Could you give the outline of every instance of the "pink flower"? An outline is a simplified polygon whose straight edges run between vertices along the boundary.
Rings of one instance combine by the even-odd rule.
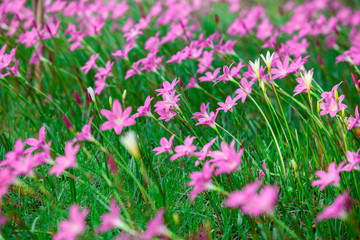
[[[55,174],[58,178],[63,172],[63,171],[69,168],[73,168],[76,167],[76,155],[81,146],[77,145],[73,146],[73,142],[69,141],[66,142],[64,153],[66,154],[63,156],[58,156],[55,160],[56,165],[51,168],[49,172],[50,175]]]
[[[76,134],[76,140],[79,141],[93,141],[95,140],[92,134],[91,133],[91,128],[93,117],[91,117],[88,124],[84,125],[81,132]]]
[[[347,216],[348,211],[349,212],[353,210],[352,209],[351,199],[348,192],[346,192],[337,197],[332,204],[324,208],[324,210],[316,217],[316,221],[320,221],[326,219],[340,219],[344,220]]]
[[[269,185],[264,186],[262,190],[259,194],[257,192],[261,184],[259,182],[255,182],[247,185],[240,191],[236,191],[229,194],[226,205],[229,207],[240,207],[240,209],[244,214],[248,214],[254,217],[260,216],[263,213],[271,214],[278,200],[279,192],[278,187]]]
[[[212,167],[217,168],[215,171],[214,175],[219,175],[223,173],[225,173],[229,174],[232,172],[237,170],[242,161],[241,159],[245,149],[241,148],[238,153],[235,149],[235,141],[233,140],[228,147],[225,141],[221,143],[221,151],[213,151],[210,156],[214,159],[210,161],[213,162]]]
[[[233,106],[237,105],[236,100],[238,99],[233,99],[229,96],[227,96],[225,103],[220,102],[217,104],[221,107],[216,109],[217,111],[222,110],[224,110],[225,114],[228,111],[232,112],[232,110]]]
[[[205,162],[205,164],[204,164],[201,172],[193,172],[189,175],[191,179],[191,180],[188,184],[188,186],[194,186],[194,187],[190,193],[191,198],[190,201],[193,202],[193,201],[198,194],[206,190],[210,190],[213,186],[211,179],[213,170],[214,169],[210,164],[209,162]]]
[[[154,148],[153,151],[157,152],[156,155],[156,156],[162,153],[166,152],[171,153],[172,151],[172,146],[173,140],[175,136],[176,135],[172,135],[168,141],[165,137],[162,137],[160,140],[160,145],[162,146]]]
[[[346,151],[347,162],[348,162],[342,169],[341,171],[345,171],[349,172],[353,170],[358,170],[360,169],[359,165],[360,161],[360,157],[359,153],[360,149],[356,152],[354,152]]]
[[[259,177],[258,178],[260,179],[264,177],[265,175],[266,172],[267,174],[267,169],[265,161],[265,159],[262,163],[263,170],[260,170],[259,173]],[[265,170],[265,174],[264,172]]]
[[[257,181],[255,181],[255,182],[247,184],[241,191],[238,190],[233,192],[229,194],[225,205],[231,208],[239,207],[247,203],[257,192],[261,185],[261,182]]]
[[[167,237],[168,235],[168,230],[163,220],[164,211],[163,209],[159,209],[156,214],[155,218],[151,220],[148,222],[146,232],[142,235],[141,239],[147,240],[156,237]]]
[[[114,64],[114,62],[108,61],[107,62],[105,68],[101,67],[98,68],[98,72],[95,76],[95,77],[100,76],[104,76],[108,77],[111,73],[112,67]]]
[[[33,151],[46,148],[47,143],[46,142],[45,138],[46,134],[45,126],[44,126],[40,128],[39,133],[39,139],[31,138],[30,138],[25,141],[25,143],[31,146],[30,148],[26,149],[24,153],[32,153]]]
[[[358,106],[356,106],[355,111],[355,118],[351,116],[351,117],[348,118],[347,125],[347,129],[350,130],[354,128],[356,128],[360,127],[360,121],[358,109]]]
[[[116,228],[122,228],[124,224],[124,222],[120,219],[119,215],[121,208],[122,207],[118,206],[115,199],[112,199],[110,205],[110,212],[108,213],[103,214],[101,217],[101,225],[96,229],[96,233],[100,233],[105,232],[111,229]]]
[[[232,67],[233,64],[232,63],[229,67],[227,66],[223,66],[223,75],[219,76],[216,80],[217,81],[223,81],[223,83],[226,83],[228,81],[233,80],[234,77],[238,77],[237,76],[240,72],[241,68],[245,65],[242,64],[242,62],[239,62],[237,67]]]
[[[100,130],[102,131],[112,129],[116,130],[115,131],[115,133],[119,135],[122,131],[124,126],[125,127],[130,126],[135,124],[136,122],[135,120],[129,117],[131,113],[132,108],[130,107],[126,108],[124,112],[123,111],[121,106],[118,100],[117,99],[113,101],[112,111],[107,110],[103,109],[99,112],[103,115],[109,120],[107,121],[101,125]]]
[[[206,157],[210,156],[211,152],[211,147],[213,144],[217,139],[217,137],[213,139],[209,142],[210,143],[205,144],[200,152],[195,152],[194,155],[198,157],[199,160],[205,160]],[[196,165],[197,166],[199,163],[196,164]]]
[[[88,73],[90,69],[94,68],[96,65],[96,59],[98,58],[99,54],[98,52],[97,54],[91,55],[90,59],[86,62],[84,66],[80,68],[80,70],[84,70],[85,72],[86,75]]]
[[[194,118],[193,116],[191,119],[196,118],[199,122],[195,125],[200,125],[202,124],[207,125],[213,128],[215,128],[216,127],[215,120],[217,116],[218,112],[218,110],[216,113],[212,112],[209,114],[208,115],[207,109],[209,105],[209,103],[208,102],[205,106],[205,103],[202,103],[200,107],[200,112],[193,113]]]
[[[235,92],[235,93],[239,95],[237,95],[234,100],[237,101],[238,99],[242,99],[242,103],[244,103],[246,99],[247,96],[251,94],[252,90],[252,88],[251,88],[254,83],[252,80],[248,82],[246,79],[247,78],[242,78],[240,82],[242,88],[237,89]]]
[[[135,118],[143,116],[150,116],[152,115],[151,110],[150,104],[153,99],[149,96],[145,99],[144,106],[140,106],[137,111],[138,111],[137,113],[133,115],[133,118]]]
[[[85,230],[86,226],[85,221],[88,211],[86,208],[81,211],[78,205],[77,204],[73,204],[70,208],[69,212],[70,218],[69,216],[69,220],[64,220],[59,223],[59,231],[55,234],[53,239],[56,240],[75,240],[77,236],[81,235]]]
[[[205,73],[205,76],[203,76],[199,78],[200,82],[210,81],[211,82],[215,82],[215,79],[216,81],[218,75],[220,72],[220,68],[217,68],[213,71],[215,72],[210,72],[210,71]]]
[[[296,72],[295,71],[295,69],[293,64],[292,63],[289,67],[289,61],[290,57],[288,56],[287,56],[284,61],[285,62],[281,62],[280,58],[276,63],[277,68],[275,68],[271,69],[271,73],[273,74],[272,78],[274,79],[281,78],[279,79],[285,78],[288,74]]]
[[[345,162],[341,162],[336,168],[336,164],[337,163],[333,162],[329,164],[328,168],[328,172],[326,172],[322,170],[316,171],[315,174],[321,179],[314,180],[311,184],[311,186],[315,186],[320,185],[320,189],[321,191],[325,189],[326,186],[331,185],[338,185],[340,181],[340,177],[339,174],[341,173],[343,165],[345,164]]]
[[[94,91],[95,94],[100,95],[101,93],[107,85],[106,82],[106,76],[104,76],[96,75],[97,80],[94,83],[96,87]]]
[[[17,176],[13,174],[13,173],[10,168],[1,168],[0,171],[0,202],[1,202],[3,197],[8,193],[9,187],[11,184],[15,183],[16,178]]]
[[[170,158],[170,161],[173,161],[179,158],[180,157],[186,156],[191,157],[192,154],[195,150],[196,152],[197,147],[192,144],[194,140],[197,137],[192,137],[188,136],[184,141],[184,145],[180,145],[175,147],[175,149],[174,149],[176,153]]]

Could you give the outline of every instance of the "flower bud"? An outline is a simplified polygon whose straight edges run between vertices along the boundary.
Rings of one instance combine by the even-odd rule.
[[[112,107],[113,101],[111,95],[109,98],[109,104],[112,109]]]
[[[122,144],[133,157],[137,160],[141,159],[140,158],[140,152],[138,146],[135,132],[132,131],[128,131],[124,136],[120,137],[120,141]]]
[[[74,128],[69,119],[68,119],[66,115],[62,114],[62,119],[66,126],[71,132]]]
[[[175,224],[175,225],[179,225],[179,221],[180,223],[179,219],[179,215],[176,213],[174,213],[173,216],[173,220]]]
[[[122,100],[124,101],[126,99],[127,91],[126,89],[125,89],[122,95]]]
[[[94,91],[92,87],[88,87],[87,90],[90,97],[89,99],[91,103],[94,102],[96,102],[95,95]]]
[[[76,101],[80,108],[81,106],[82,108],[82,103],[77,92],[75,90],[74,92],[74,96]]]
[[[295,160],[291,160],[291,165],[296,172],[298,171],[298,166]]]

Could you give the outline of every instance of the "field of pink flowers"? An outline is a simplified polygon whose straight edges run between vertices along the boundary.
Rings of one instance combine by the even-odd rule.
[[[360,120],[358,106],[360,102],[360,2],[356,0],[254,1],[239,0],[0,0],[0,239],[259,239],[360,239]]]

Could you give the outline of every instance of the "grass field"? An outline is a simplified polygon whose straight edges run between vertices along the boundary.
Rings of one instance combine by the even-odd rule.
[[[360,235],[360,154],[360,120],[358,110],[360,99],[360,2],[327,0],[290,1],[190,0],[143,1],[91,0],[70,1],[54,0],[3,0],[0,4],[0,157],[0,222],[2,239],[265,239],[358,239]]]

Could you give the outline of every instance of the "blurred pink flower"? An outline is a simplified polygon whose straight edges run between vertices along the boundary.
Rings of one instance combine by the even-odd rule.
[[[132,107],[129,107],[124,110],[126,111],[123,111],[121,106],[118,100],[116,98],[113,103],[112,107],[112,111],[111,111],[104,109],[100,110],[101,114],[105,116],[108,120],[109,121],[107,121],[101,125],[100,130],[102,131],[112,129],[116,130],[115,131],[115,133],[119,135],[122,131],[124,126],[125,127],[130,126],[135,124],[136,122],[134,119],[130,118]]]
[[[234,140],[230,143],[229,147],[226,142],[222,142],[221,145],[221,151],[214,151],[210,154],[213,159],[209,162],[213,162],[212,166],[216,169],[214,175],[216,176],[225,173],[229,174],[234,171],[238,170],[239,165],[243,162],[242,161],[241,159],[245,149],[241,148],[238,152],[235,149],[235,142]]]
[[[163,220],[164,211],[163,209],[159,209],[156,214],[155,218],[149,221],[145,232],[142,236],[141,239],[147,240],[156,237],[167,237],[168,233],[168,230]]]
[[[81,132],[76,134],[76,140],[79,141],[93,141],[95,140],[92,134],[91,133],[91,128],[93,117],[94,116],[90,117],[89,122],[88,124],[84,125]]]
[[[267,174],[267,169],[265,161],[265,159],[262,163],[263,170],[260,170],[259,173],[259,177],[258,178],[260,179],[264,177],[265,175],[266,172]],[[264,172],[265,170],[265,174]]]
[[[25,139],[25,143],[31,146],[31,147],[25,150],[25,153],[32,153],[33,151],[46,148],[47,143],[45,138],[46,134],[45,126],[42,126],[39,131],[39,139],[31,138],[30,138],[26,140]]]
[[[316,217],[316,221],[320,221],[326,219],[340,219],[344,220],[347,216],[348,211],[349,212],[353,210],[352,209],[351,199],[348,192],[346,192],[337,197],[332,204],[324,208],[324,210]]]
[[[320,189],[321,191],[325,189],[326,186],[331,185],[338,185],[340,181],[340,177],[339,174],[341,173],[343,165],[346,163],[343,160],[336,168],[336,163],[334,162],[330,163],[328,167],[328,172],[321,170],[316,171],[315,174],[320,178],[316,180],[314,180],[311,184],[311,186],[315,186],[320,185]]]
[[[259,182],[255,182],[247,185],[240,191],[236,191],[229,194],[226,204],[227,206],[232,208],[236,207],[240,207],[240,209],[244,214],[248,214],[254,217],[260,216],[263,213],[271,214],[278,200],[279,193],[279,189],[275,186],[269,185],[264,186],[262,190],[258,194],[257,192],[261,184]]]
[[[122,228],[124,224],[123,220],[120,219],[119,215],[121,208],[121,207],[117,205],[116,200],[117,199],[112,199],[110,205],[110,212],[108,213],[103,214],[101,217],[101,225],[97,228],[95,232],[98,233],[106,232],[107,231],[114,228]]]
[[[355,118],[353,117],[352,116],[348,118],[348,122],[347,129],[350,130],[354,128],[356,128],[360,127],[360,120],[359,115],[358,106],[356,106],[355,111]]]
[[[234,100],[237,101],[239,99],[241,99],[242,103],[244,103],[246,99],[247,96],[251,94],[252,90],[252,88],[251,88],[254,83],[255,82],[251,80],[248,82],[246,78],[242,78],[240,82],[242,88],[241,88],[238,89],[234,92],[239,95],[237,95]]]
[[[211,155],[211,147],[217,139],[217,137],[213,139],[209,142],[210,143],[205,144],[200,152],[195,152],[194,155],[198,157],[198,159],[203,161],[207,157]],[[196,165],[197,166],[199,163],[196,164]]]
[[[192,202],[198,194],[206,190],[212,189],[213,185],[211,180],[213,169],[214,169],[210,164],[209,162],[205,162],[201,171],[199,172],[193,172],[188,175],[190,176],[191,180],[188,184],[188,186],[194,186],[194,187],[190,193],[191,198],[190,199],[191,203]]]
[[[64,220],[59,223],[59,228],[58,232],[54,235],[54,240],[74,240],[85,231],[86,227],[85,220],[87,215],[89,211],[86,208],[82,210],[80,210],[78,205],[77,204],[73,204],[70,208],[69,213],[69,220]]]
[[[360,162],[360,157],[359,153],[360,149],[359,148],[357,152],[346,151],[347,163],[342,169],[341,171],[345,171],[349,172],[353,170],[359,170],[360,168],[359,166]]]
[[[96,65],[96,59],[98,58],[99,54],[98,52],[97,54],[91,55],[90,59],[86,62],[84,66],[80,68],[80,70],[84,70],[85,74],[87,74],[88,73],[90,69],[94,68]]]
[[[220,73],[220,68],[216,68],[213,72],[209,72],[211,71],[205,73],[205,76],[201,76],[199,79],[200,82],[210,81],[211,82],[215,82],[219,73]]]
[[[69,141],[67,141],[65,145],[64,156],[59,156],[55,158],[55,163],[56,163],[49,171],[49,175],[55,174],[58,178],[63,172],[63,171],[69,168],[73,168],[76,167],[76,155],[79,149],[80,149],[80,145],[77,145],[73,146],[73,142]]]

